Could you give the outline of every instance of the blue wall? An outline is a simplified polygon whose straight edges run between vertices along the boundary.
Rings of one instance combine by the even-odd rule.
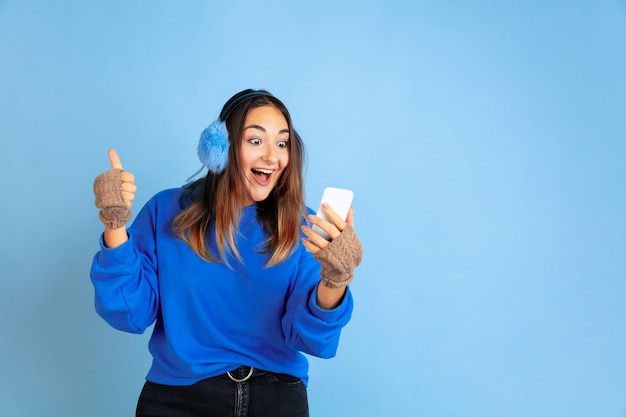
[[[387,0],[301,2],[273,0],[263,2],[0,0],[0,164],[3,171],[0,237],[0,416],[131,416],[149,361],[146,337],[116,332],[95,315],[88,271],[101,229],[90,188],[95,175],[108,168],[106,149],[114,146],[138,182],[137,207],[160,189],[179,185],[200,166],[194,151],[198,136],[232,94],[246,87],[267,88],[285,101],[308,148],[307,200],[314,208],[325,185],[354,188],[357,228],[367,253],[353,286],[357,307],[335,360],[312,360],[310,395],[312,416],[464,416],[553,417],[626,416],[626,2],[617,0],[431,1],[391,2]]]

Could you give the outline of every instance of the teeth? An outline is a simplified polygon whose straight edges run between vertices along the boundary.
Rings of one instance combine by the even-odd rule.
[[[263,169],[253,169],[254,171],[259,172],[264,174],[269,175],[273,172],[273,170]]]

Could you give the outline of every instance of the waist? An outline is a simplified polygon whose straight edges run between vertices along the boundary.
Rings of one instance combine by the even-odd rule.
[[[208,378],[222,378],[231,381],[227,374],[228,371],[235,379],[244,379],[250,371],[251,366],[255,367],[250,378],[265,375],[270,376],[274,374],[288,374],[302,379],[306,384],[308,380],[308,364],[305,357],[298,353],[297,361],[292,362],[284,358],[279,361],[265,360],[267,368],[257,368],[255,362],[244,366],[238,366],[237,358],[227,358],[222,355],[218,355],[218,362],[193,363],[196,361],[184,363],[180,360],[180,368],[175,368],[161,359],[161,353],[157,352],[150,370],[146,376],[146,380],[160,384],[172,386],[182,386],[191,385]],[[232,365],[224,365],[228,363]]]
[[[265,375],[272,374],[272,372],[267,371],[248,366],[241,366],[237,368],[226,373],[226,375],[231,381],[239,383],[244,382],[252,378]]]

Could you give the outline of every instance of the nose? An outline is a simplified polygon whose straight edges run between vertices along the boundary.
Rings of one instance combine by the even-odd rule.
[[[271,163],[275,163],[278,161],[278,157],[277,150],[272,145],[268,145],[265,149],[263,156],[264,161]]]

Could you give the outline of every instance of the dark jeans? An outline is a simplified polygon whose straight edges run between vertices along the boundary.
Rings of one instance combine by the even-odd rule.
[[[287,375],[255,370],[250,378],[241,382],[235,382],[227,375],[206,379],[190,386],[169,386],[146,381],[139,399],[136,412],[136,417],[287,417],[309,417],[308,401],[306,388],[300,379]],[[230,373],[237,380],[245,379],[250,368],[241,368]]]

